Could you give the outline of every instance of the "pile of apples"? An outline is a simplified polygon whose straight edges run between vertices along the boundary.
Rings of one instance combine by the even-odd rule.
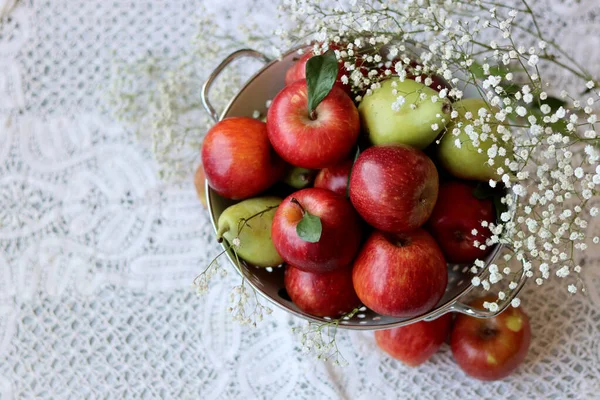
[[[307,53],[286,73],[286,85],[272,101],[265,122],[247,117],[226,118],[214,125],[206,135],[202,149],[202,169],[211,188],[222,197],[240,201],[225,210],[219,217],[217,231],[220,240],[225,239],[242,260],[257,267],[285,266],[285,290],[298,309],[315,316],[339,317],[362,305],[382,315],[400,318],[412,318],[431,311],[444,295],[448,280],[447,263],[471,263],[486,256],[491,248],[484,245],[491,234],[482,222],[493,223],[496,216],[492,199],[475,195],[476,182],[495,178],[496,170],[487,164],[486,150],[496,143],[479,143],[484,154],[468,144],[468,138],[450,133],[471,123],[469,118],[487,105],[482,100],[468,99],[453,103],[446,96],[438,97],[437,92],[449,86],[438,77],[433,88],[415,80],[392,76],[357,105],[341,82],[342,68],[330,72],[330,85],[317,81],[328,72],[322,67],[317,78],[308,76],[313,53]],[[459,364],[468,374],[483,379],[496,379],[507,375],[524,359],[529,343],[529,327],[526,315],[519,309],[512,308],[495,319],[483,320],[459,315],[452,333],[452,348]],[[446,339],[450,331],[451,315],[446,315],[432,322],[421,322],[404,327],[375,333],[381,349],[413,366],[427,360]],[[404,104],[398,103],[398,93],[404,93]],[[466,144],[460,147],[454,145],[457,139]],[[453,111],[459,112],[457,118],[449,118]]]

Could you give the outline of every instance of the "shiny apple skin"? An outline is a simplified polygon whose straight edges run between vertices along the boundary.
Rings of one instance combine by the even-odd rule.
[[[306,79],[306,74],[305,70],[307,61],[315,54],[310,50],[303,54],[287,71],[285,77],[285,86],[289,85],[297,81]]]
[[[375,337],[377,345],[388,354],[392,357],[401,361],[405,364],[414,367],[418,366],[430,359],[438,350],[446,340],[450,331],[452,320],[452,314],[446,314],[432,321],[421,321],[404,326],[387,330],[380,330],[375,332]]]
[[[303,311],[311,315],[324,317],[325,316],[334,317],[348,313],[360,305],[360,301],[355,293],[352,282],[352,271],[348,268],[343,268],[332,271],[320,273],[302,271],[302,270],[291,265],[287,265],[284,278],[284,282],[287,293],[295,304]]]
[[[531,339],[531,331],[529,319],[521,307],[516,308],[509,306],[506,310],[496,317],[485,319],[480,319],[465,315],[458,315],[451,333],[450,344],[454,358],[462,370],[469,375],[477,379],[488,381],[503,379],[509,375],[523,362],[527,355]],[[476,299],[470,306],[483,309],[483,301],[495,301],[493,297]]]
[[[363,304],[372,310],[383,315],[401,318],[409,318],[421,315],[431,310],[443,296],[448,280],[447,265],[442,253],[432,236],[423,229],[418,229],[409,233],[391,234],[375,231],[367,240],[361,249],[353,265],[353,282],[356,293]]]
[[[326,189],[314,188],[307,188],[294,193],[286,198],[278,208],[273,221],[272,230],[272,239],[277,251],[287,263],[307,272],[327,272],[343,267],[349,267],[358,251],[361,240],[361,231],[360,220],[348,200]],[[297,235],[296,227],[302,218],[302,212],[299,206],[291,201],[292,197],[296,199],[306,211],[321,218],[322,232],[320,240],[315,243],[306,242]]]
[[[285,163],[274,151],[268,139],[266,124],[255,119],[244,117],[231,117],[216,123],[208,132],[204,140],[201,153],[205,174],[210,186],[220,195],[227,198],[237,200],[252,197],[267,189],[282,177],[285,169]]]
[[[457,263],[471,263],[477,259],[483,259],[494,247],[487,247],[484,251],[472,244],[476,241],[483,244],[490,238],[492,232],[486,227],[482,227],[481,222],[486,220],[489,224],[495,221],[494,207],[491,199],[479,199],[473,195],[474,185],[470,183],[458,181],[452,181],[441,184],[439,192],[437,203],[427,224],[427,228],[440,246],[448,262]],[[473,229],[477,229],[477,235],[472,233]]]
[[[346,196],[347,194],[348,180],[353,162],[352,160],[347,160],[343,162],[327,168],[321,169],[317,175],[314,182],[314,187],[327,189],[342,196]]]
[[[426,222],[434,208],[438,195],[439,183],[438,172],[432,160],[419,150],[405,145],[386,145],[370,147],[360,154],[353,167],[350,182],[350,198],[354,207],[365,221],[370,225],[379,230],[392,233],[409,232],[421,226]]]
[[[277,153],[289,163],[295,166],[310,169],[320,169],[334,165],[347,158],[356,143],[360,128],[358,110],[348,95],[338,87],[334,86],[328,95],[317,107],[315,120],[311,120],[309,116],[306,80],[300,80],[286,87],[275,97],[269,109],[267,119],[268,137]]]

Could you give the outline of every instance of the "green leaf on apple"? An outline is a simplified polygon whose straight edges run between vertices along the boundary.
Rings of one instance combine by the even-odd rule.
[[[361,152],[360,148],[361,147],[357,146],[353,161],[348,174],[348,177],[346,189],[346,197],[349,198],[350,196],[350,180],[352,173],[353,168]]]
[[[302,220],[298,223],[296,227],[296,231],[299,237],[306,242],[315,243],[319,241],[321,236],[322,230],[322,226],[321,219],[317,216],[305,211],[303,214]]]
[[[337,78],[338,72],[338,62],[334,52],[330,50],[323,54],[312,57],[306,62],[306,75],[308,94],[308,106],[311,114],[325,97],[329,94]]]
[[[503,197],[504,192],[497,189],[491,188],[488,184],[484,183],[479,183],[474,189],[472,193],[474,197],[481,200],[486,199],[491,199],[494,205],[496,213],[496,220],[500,222],[500,217],[502,213],[507,211],[508,208],[506,204],[501,202],[501,198]]]

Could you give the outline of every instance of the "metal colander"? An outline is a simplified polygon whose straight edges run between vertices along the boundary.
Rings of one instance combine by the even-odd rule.
[[[295,48],[284,55],[281,60],[270,61],[266,56],[253,50],[243,49],[235,52],[225,58],[209,77],[202,88],[202,101],[206,110],[216,122],[227,117],[240,116],[251,117],[256,110],[266,115],[266,101],[273,99],[284,85],[285,73],[298,56]],[[471,265],[448,264],[448,282],[444,296],[432,310],[420,316],[408,319],[396,318],[378,314],[364,307],[351,318],[343,319],[340,323],[341,328],[361,330],[371,330],[386,329],[402,326],[422,320],[431,320],[449,312],[458,312],[481,318],[490,318],[502,312],[519,292],[527,279],[523,270],[518,277],[518,286],[507,295],[495,312],[471,308],[463,302],[474,287],[471,282],[474,275],[469,271]],[[228,259],[240,274],[263,296],[273,304],[301,318],[318,323],[326,323],[332,319],[313,316],[302,311],[291,301],[284,288],[284,267],[269,269],[251,266],[243,262],[238,263],[230,250],[227,254]],[[249,56],[263,61],[267,64],[255,74],[229,103],[221,115],[216,112],[209,99],[210,88],[217,77],[225,67],[235,60]],[[217,222],[222,212],[236,202],[219,196],[206,182],[206,190],[211,222],[216,231]],[[500,244],[485,258],[486,266],[479,274],[482,279],[487,273],[487,266],[493,262],[502,250]],[[464,90],[466,97],[478,97],[477,91],[473,88],[472,92]]]

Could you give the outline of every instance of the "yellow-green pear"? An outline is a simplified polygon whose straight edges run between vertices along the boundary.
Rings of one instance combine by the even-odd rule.
[[[227,240],[232,246],[240,257],[250,264],[261,267],[272,267],[282,264],[283,260],[274,247],[271,237],[271,226],[277,207],[281,202],[282,198],[270,197],[258,197],[244,200],[225,209],[218,219],[217,237]]]
[[[492,117],[493,124],[489,125],[491,133],[482,135],[481,119],[478,114],[480,109],[486,109],[488,113],[495,114],[499,109],[492,108],[482,99],[464,99],[453,104],[454,110],[458,112],[458,117],[454,119],[448,124],[447,129],[438,146],[438,161],[452,175],[462,179],[482,181],[486,182],[491,179],[499,180],[500,176],[497,172],[498,167],[503,167],[506,172],[505,159],[512,154],[512,146],[508,143],[504,143],[497,132],[497,121]],[[496,154],[493,165],[489,164],[488,150],[493,147]],[[501,155],[500,148],[504,148],[505,154]],[[467,113],[471,113],[471,118],[467,118]],[[476,139],[476,147],[472,139]]]
[[[401,80],[396,76],[383,82],[379,88],[375,89],[371,95],[365,95],[361,101],[358,108],[361,119],[361,126],[368,134],[371,142],[376,145],[389,144],[404,144],[423,149],[433,142],[449,121],[452,108],[449,100],[440,98],[438,92],[423,84],[410,79]]]

